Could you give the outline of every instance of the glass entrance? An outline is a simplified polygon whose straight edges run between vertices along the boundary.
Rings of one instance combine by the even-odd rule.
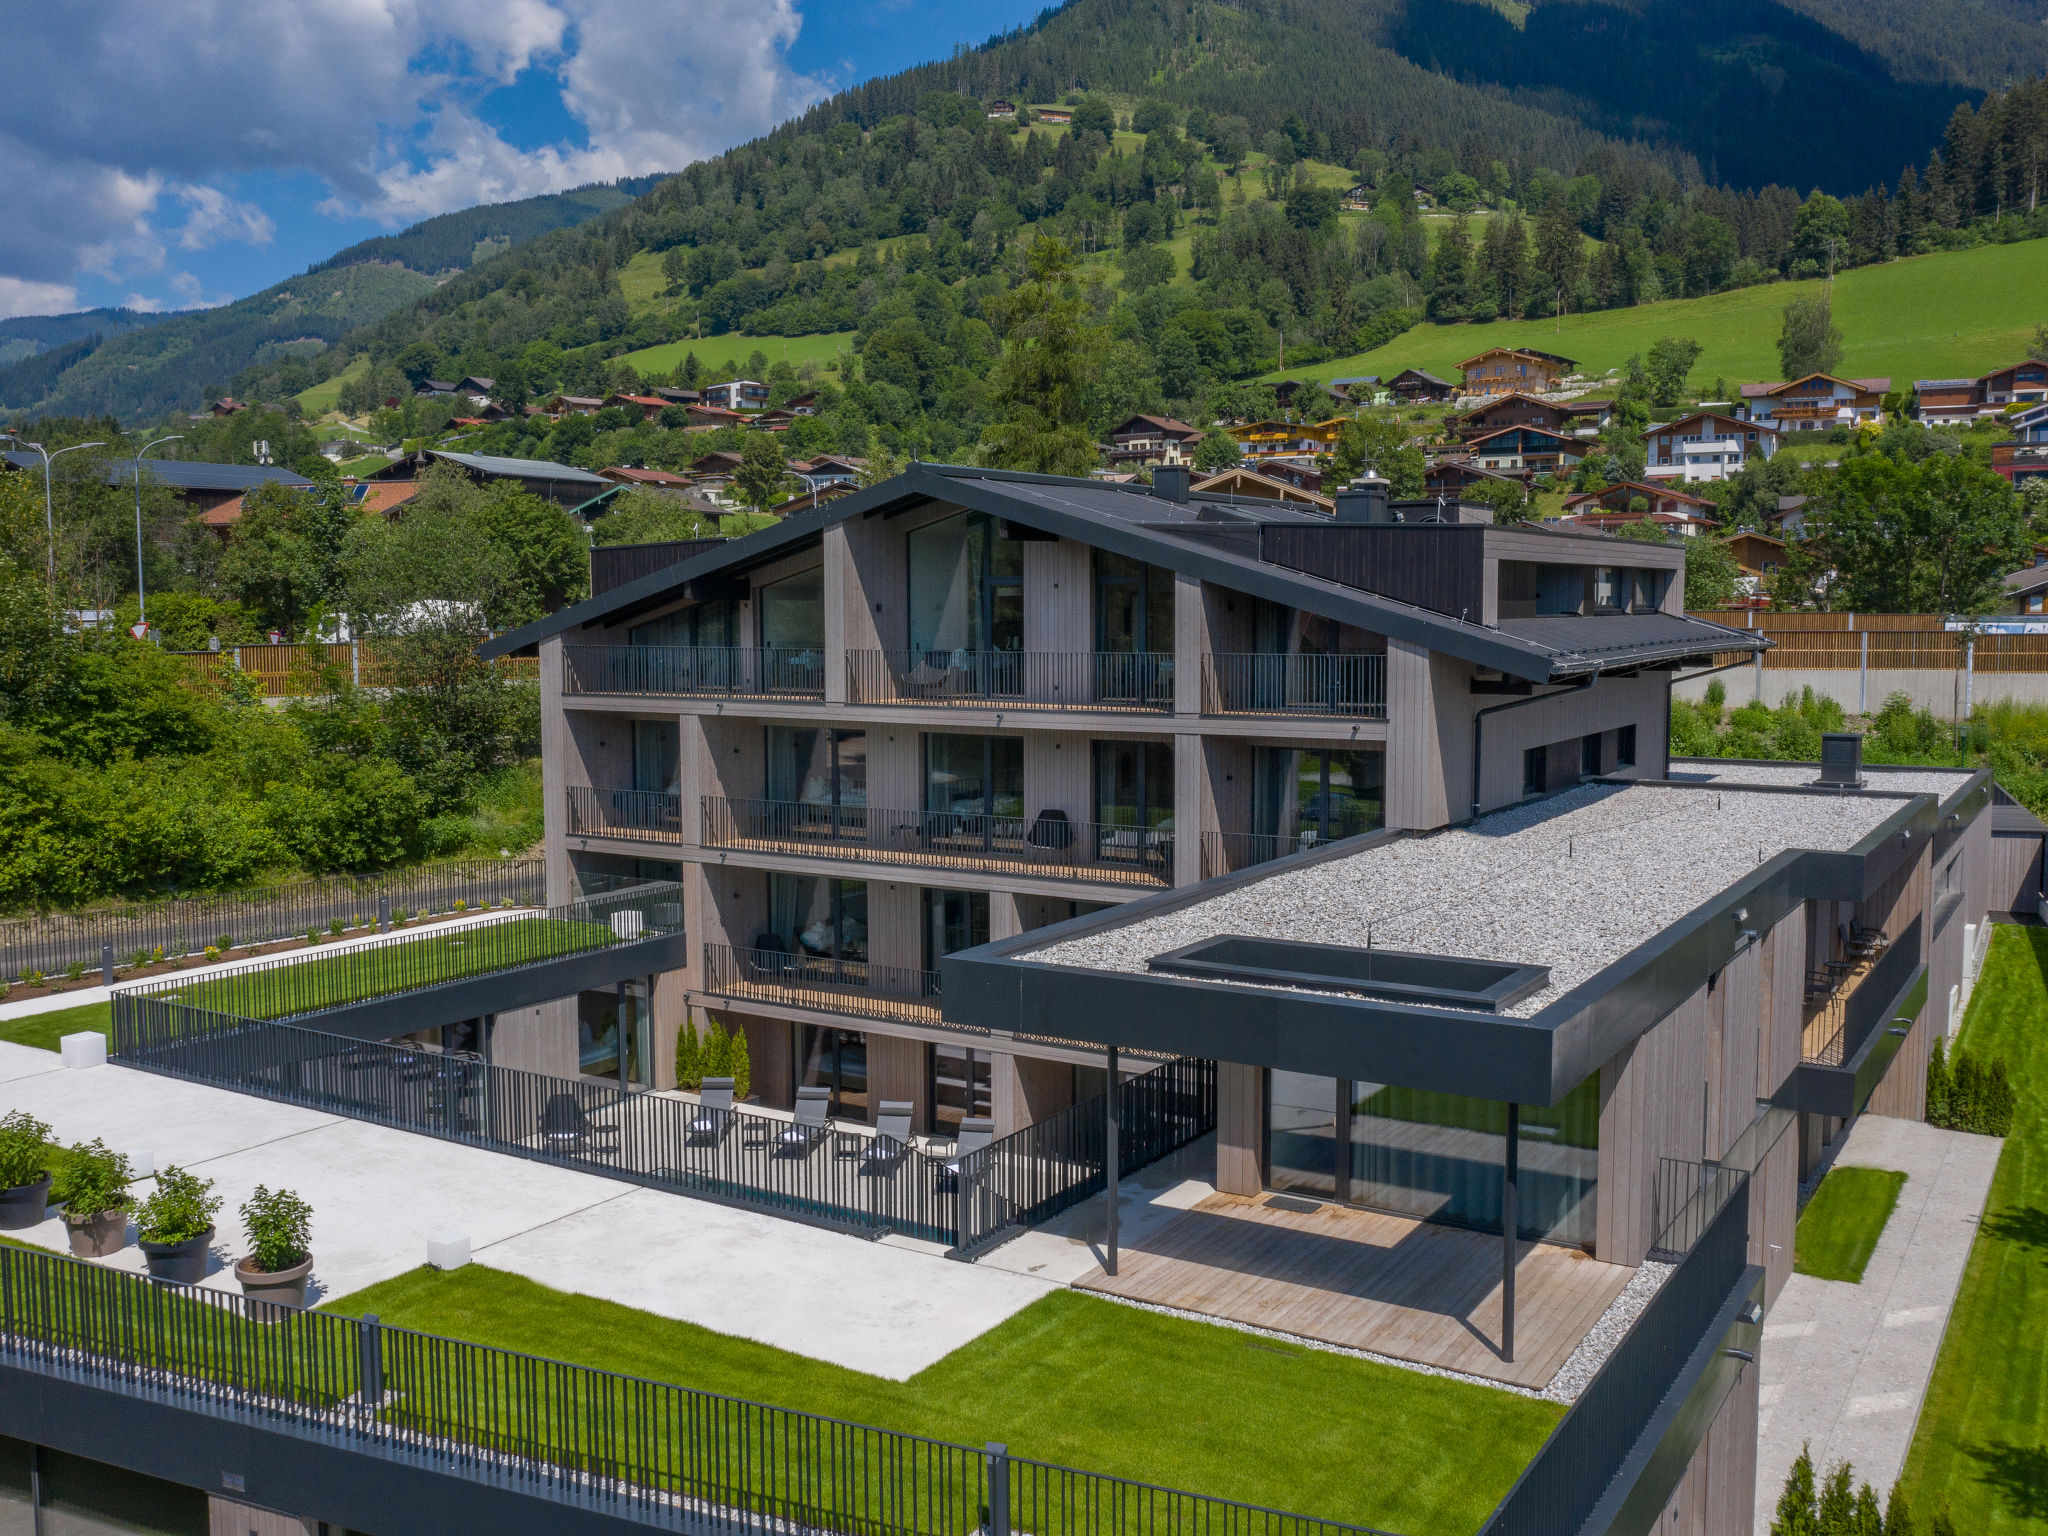
[[[869,1091],[865,1033],[854,1030],[804,1024],[796,1026],[797,1038],[795,1087],[825,1087],[831,1091],[830,1114],[836,1117],[868,1120]]]
[[[606,1079],[624,1087],[652,1085],[650,978],[637,977],[608,988],[578,993],[578,1070],[581,1075]]]

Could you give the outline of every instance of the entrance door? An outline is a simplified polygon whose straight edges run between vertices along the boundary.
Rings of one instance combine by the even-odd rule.
[[[869,1097],[865,1034],[859,1031],[807,1024],[798,1026],[795,1087],[823,1087],[831,1090],[830,1113],[836,1117],[860,1120],[869,1119]]]

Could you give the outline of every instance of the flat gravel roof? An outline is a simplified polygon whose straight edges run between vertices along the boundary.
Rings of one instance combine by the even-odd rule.
[[[1814,763],[1760,763],[1687,758],[1673,758],[1668,777],[1677,782],[1710,782],[1719,785],[1751,784],[1771,786],[1815,786],[1819,769]],[[1943,800],[1961,788],[1973,775],[1974,770],[1887,766],[1864,764],[1865,791],[1883,794],[1932,794]]]
[[[1800,795],[1637,784],[1585,786],[1484,817],[1479,822],[1367,848],[1349,856],[1275,873],[1189,906],[1015,955],[1018,960],[1109,971],[1145,972],[1149,958],[1220,934],[1240,934],[1549,966],[1549,985],[1502,1011],[1503,1016],[1530,1017],[1785,849],[1846,851],[1901,809],[1900,798],[1865,794]]]

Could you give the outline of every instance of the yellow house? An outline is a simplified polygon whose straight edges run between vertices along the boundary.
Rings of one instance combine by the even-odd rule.
[[[1245,456],[1250,457],[1330,453],[1337,442],[1346,418],[1338,417],[1316,424],[1273,421],[1258,421],[1227,429]]]

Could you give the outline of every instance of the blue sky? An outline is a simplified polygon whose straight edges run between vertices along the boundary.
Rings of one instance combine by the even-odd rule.
[[[835,89],[931,59],[1033,18],[1044,0],[989,0],[969,6],[917,0],[392,0],[47,0],[9,22],[9,91],[0,94],[0,195],[13,216],[0,223],[0,318],[120,303],[161,310],[224,302],[270,285],[352,242],[454,209],[681,166],[758,134]]]

